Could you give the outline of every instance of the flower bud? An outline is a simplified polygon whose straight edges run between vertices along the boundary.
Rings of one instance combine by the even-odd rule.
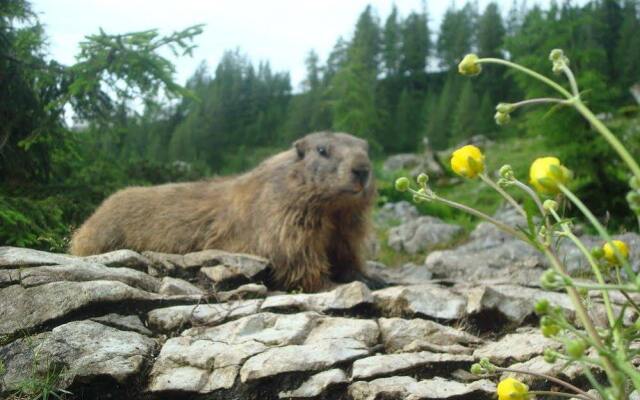
[[[459,175],[466,178],[474,178],[484,171],[484,156],[480,150],[480,149],[472,145],[466,145],[453,152],[451,160],[451,167],[454,172]]]
[[[578,359],[582,357],[587,348],[587,344],[583,340],[579,339],[575,339],[566,343],[566,351],[567,355],[573,359]]]
[[[559,193],[558,184],[565,184],[571,180],[573,176],[572,172],[561,164],[558,158],[554,157],[543,157],[535,160],[530,167],[530,183],[540,193],[548,195]]]
[[[629,249],[626,243],[622,241],[618,240],[614,240],[610,243],[608,242],[604,244],[602,249],[604,254],[604,259],[608,262],[613,265],[620,265],[620,261],[619,261],[613,246],[615,247],[622,257],[622,258],[627,259],[629,258]]]
[[[469,76],[473,76],[478,75],[481,71],[481,65],[477,63],[479,59],[477,55],[473,54],[467,54],[458,65],[458,70],[460,74]]]
[[[541,332],[544,337],[549,338],[555,336],[559,333],[560,329],[557,325],[546,325],[541,327]]]
[[[638,213],[639,210],[640,212],[640,191],[632,191],[627,194],[626,198],[630,208],[635,212]]]
[[[422,173],[417,177],[417,182],[421,185],[426,185],[429,180],[428,174]]]
[[[558,209],[558,204],[556,201],[548,199],[543,202],[543,209],[548,212],[552,211],[550,210],[557,211]]]
[[[514,178],[514,174],[513,169],[510,164],[505,164],[500,168],[499,173],[500,176],[505,179],[510,180]]]
[[[498,103],[498,105],[496,107],[496,111],[502,113],[506,114],[510,114],[515,108],[515,106],[513,104],[509,103]]]
[[[497,182],[498,186],[499,186],[502,188],[506,188],[513,185],[513,182],[510,180],[502,178],[500,178]]]
[[[554,62],[562,60],[565,56],[563,50],[559,49],[554,49],[550,52],[549,59],[550,61]]]
[[[546,362],[551,364],[556,362],[557,358],[557,353],[551,349],[545,349],[543,353],[543,357]]]
[[[562,287],[566,284],[563,279],[556,271],[552,269],[548,269],[541,275],[540,282],[542,288],[546,290],[555,290]]]
[[[481,365],[479,363],[475,363],[471,366],[470,371],[471,373],[475,375],[483,375],[485,372]]]
[[[636,190],[640,190],[640,180],[638,177],[634,176],[632,177],[631,177],[629,181],[629,185],[632,189]]]
[[[544,315],[548,313],[549,309],[549,301],[546,299],[541,299],[535,304],[534,309],[537,315]]]
[[[501,126],[505,125],[509,123],[511,119],[510,114],[504,113],[498,111],[494,116],[495,121],[497,125]]]
[[[404,177],[399,177],[395,182],[395,188],[397,191],[404,192],[408,190],[410,185],[410,182],[408,178]]]

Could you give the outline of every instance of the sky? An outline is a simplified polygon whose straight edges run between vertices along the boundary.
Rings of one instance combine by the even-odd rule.
[[[293,88],[298,88],[305,75],[304,59],[311,49],[315,49],[323,63],[339,36],[350,39],[358,16],[368,4],[372,5],[383,23],[395,2],[401,16],[405,16],[414,10],[422,10],[423,0],[295,0],[32,0],[33,7],[45,27],[49,40],[50,57],[67,64],[73,63],[78,50],[78,43],[87,35],[98,32],[99,27],[111,34],[123,33],[157,28],[163,33],[169,33],[196,24],[206,24],[204,33],[196,38],[197,47],[192,57],[172,58],[177,68],[176,80],[181,84],[185,83],[203,60],[214,70],[225,50],[238,48],[254,62],[269,61],[274,71],[290,71]],[[436,30],[446,9],[455,0],[443,1],[424,0],[430,19],[430,29]],[[510,8],[513,0],[496,0],[504,13]],[[481,11],[489,1],[478,1]],[[529,0],[527,4],[531,6],[536,2]],[[459,0],[456,4],[460,6],[464,3]],[[540,0],[542,4],[549,2]]]

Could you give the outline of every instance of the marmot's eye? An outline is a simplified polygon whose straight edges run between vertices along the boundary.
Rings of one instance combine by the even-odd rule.
[[[318,146],[317,149],[318,154],[324,157],[328,157],[329,155],[326,147],[322,146]]]

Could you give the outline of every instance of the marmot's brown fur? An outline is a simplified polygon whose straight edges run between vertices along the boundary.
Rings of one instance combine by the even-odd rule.
[[[375,190],[366,141],[344,133],[319,132],[310,134],[295,142],[292,148],[266,160],[253,170],[238,176],[191,183],[169,184],[151,187],[133,187],[122,190],[109,197],[74,234],[70,248],[72,254],[84,256],[123,248],[181,254],[206,249],[218,249],[259,255],[269,259],[274,267],[273,275],[275,283],[281,288],[317,291],[330,287],[332,282],[363,281],[373,288],[382,285],[381,280],[364,275],[363,243],[367,232]]]

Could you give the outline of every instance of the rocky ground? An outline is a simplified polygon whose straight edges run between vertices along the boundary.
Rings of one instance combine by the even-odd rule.
[[[424,264],[391,269],[372,262],[369,267],[394,285],[374,292],[357,282],[336,287],[330,292],[311,294],[271,292],[262,284],[268,281],[270,266],[266,260],[253,256],[210,250],[182,256],[149,252],[141,254],[126,250],[84,258],[9,247],[0,248],[0,361],[0,397],[19,397],[30,387],[47,387],[69,391],[68,398],[165,399],[285,399],[310,398],[333,399],[492,399],[498,376],[483,380],[466,372],[472,363],[486,356],[496,364],[561,376],[582,385],[576,368],[543,362],[541,352],[556,343],[539,335],[531,306],[543,296],[562,307],[570,318],[574,312],[566,295],[546,292],[536,286],[546,262],[540,255],[485,224],[480,224],[465,243],[453,249],[429,252]],[[428,241],[427,248],[459,235],[459,228],[430,218],[399,226],[389,238],[400,251],[416,251]],[[568,246],[561,246],[562,256],[576,273],[585,267],[583,259]],[[633,264],[639,261],[640,236],[626,233],[623,239],[631,244]],[[401,219],[410,206],[396,205],[383,212]],[[512,224],[520,222],[512,211],[502,210],[497,217]],[[598,298],[593,298],[591,311],[597,321],[603,313]],[[548,382],[519,377],[535,387],[550,388]]]

